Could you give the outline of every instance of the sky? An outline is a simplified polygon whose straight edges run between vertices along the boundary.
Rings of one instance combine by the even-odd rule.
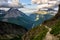
[[[31,0],[20,0],[20,3],[25,7],[30,8],[34,8],[32,9],[37,8],[37,4],[33,4],[32,5]],[[31,4],[31,5],[30,6],[30,4]],[[40,7],[40,6],[39,5],[39,7]]]
[[[37,4],[28,5],[31,4],[31,0],[20,0],[20,3],[24,5],[22,6],[25,6],[26,8],[35,9],[33,10],[37,9]],[[41,7],[40,5],[39,7]],[[22,11],[23,11],[23,10],[22,9]],[[25,11],[25,10],[24,9],[24,11]],[[28,11],[29,11],[29,10],[28,9]]]
[[[37,4],[28,5],[31,4],[31,0],[20,0],[20,3],[23,3],[21,4],[28,8],[36,8],[37,6]]]
[[[31,0],[20,0],[21,3],[26,4],[30,4],[31,2]]]
[[[20,3],[23,3],[21,4],[28,8],[36,8],[37,7],[36,4],[29,5],[31,4],[31,0],[20,0]]]

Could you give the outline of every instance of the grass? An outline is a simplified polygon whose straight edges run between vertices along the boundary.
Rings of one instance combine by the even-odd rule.
[[[56,35],[60,34],[60,18],[54,19],[56,18],[49,20],[48,20],[43,23],[43,25],[45,25],[53,29],[51,31],[50,33],[54,35]]]
[[[45,36],[47,32],[47,30],[45,30],[41,32],[35,36],[32,40],[43,40],[43,39]]]
[[[51,27],[52,29],[50,33],[54,35],[56,35],[60,34],[60,21],[58,21],[55,25]]]
[[[31,30],[26,34],[25,35],[23,38],[26,38],[23,40],[43,40],[44,36],[45,37],[48,30],[48,29],[45,28],[45,26],[40,26],[40,25],[36,27]],[[27,39],[27,37],[28,37],[28,38]]]

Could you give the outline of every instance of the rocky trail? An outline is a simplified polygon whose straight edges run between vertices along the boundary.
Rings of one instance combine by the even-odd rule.
[[[49,30],[46,35],[44,39],[42,40],[60,40],[58,38],[51,34],[50,33],[50,32],[52,29],[46,26],[44,27],[47,28]]]

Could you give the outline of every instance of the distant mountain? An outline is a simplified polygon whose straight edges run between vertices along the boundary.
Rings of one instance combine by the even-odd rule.
[[[5,15],[2,17],[2,21],[9,22],[9,23],[17,24],[17,25],[20,25],[23,26],[24,28],[26,28],[26,29],[31,29],[32,27],[34,27],[44,22],[44,20],[46,20],[52,17],[52,15],[49,14],[46,14],[46,15],[36,14],[36,13],[32,14],[30,16],[28,16],[26,14],[18,10],[18,9],[15,8],[11,8],[6,12],[6,15]],[[37,18],[37,15],[39,15],[39,19],[37,21],[36,18]],[[42,17],[42,16],[44,16]],[[36,21],[35,20],[36,20]]]
[[[2,14],[6,14],[6,11],[2,10],[0,10],[0,16]]]
[[[6,15],[4,16],[2,21],[3,21],[15,24],[20,25],[28,29],[30,29],[32,26],[34,21],[28,16],[24,13],[18,10],[19,9],[12,8],[8,10]]]
[[[0,10],[0,21],[1,21],[3,17],[7,14],[7,12],[3,10]]]
[[[24,35],[28,31],[21,24],[24,24],[24,22],[22,20],[18,20],[21,19],[20,17],[21,17],[23,14],[21,14],[21,16],[20,15],[19,13],[23,13],[23,12],[18,11],[17,9],[11,9],[7,11],[0,10],[0,34],[1,36],[0,36],[0,40],[6,39],[5,40],[7,40],[7,39],[15,39],[15,38],[18,38],[21,39],[21,36]],[[17,25],[15,24],[16,23],[20,25]],[[18,16],[19,16],[19,19],[18,19]],[[7,20],[8,22],[6,22]],[[22,23],[20,23],[22,21]],[[14,14],[12,15],[12,14]],[[5,21],[5,22],[4,21]],[[20,24],[19,23],[20,23]],[[12,34],[12,35],[11,35]],[[18,37],[17,37],[18,36]]]

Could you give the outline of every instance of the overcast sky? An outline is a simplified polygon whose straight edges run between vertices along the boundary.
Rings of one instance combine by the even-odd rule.
[[[25,0],[20,0],[21,3],[27,7],[32,8],[30,7],[35,8],[36,8],[36,5],[38,4],[29,5],[27,4],[31,4],[31,0]],[[32,0],[33,1],[34,1],[38,3],[40,3],[38,2],[42,0]],[[45,0],[46,4],[48,0]],[[44,3],[44,0],[41,1]],[[59,0],[55,0],[57,1]],[[54,3],[54,2],[53,1],[53,3]]]
[[[32,0],[19,0],[22,5],[28,8],[36,8],[37,4],[32,4],[31,1]],[[40,0],[35,1],[37,2],[41,1]],[[43,3],[44,1],[45,0],[42,1]],[[30,5],[31,3],[32,5]],[[0,0],[1,1],[3,0]]]

